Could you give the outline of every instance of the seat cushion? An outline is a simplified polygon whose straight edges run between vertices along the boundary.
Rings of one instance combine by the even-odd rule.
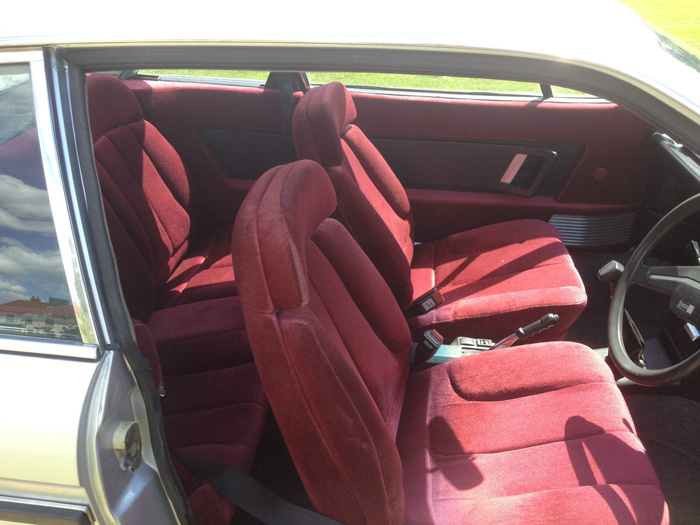
[[[165,375],[179,375],[232,367],[239,364],[253,362],[252,352],[247,338],[240,299],[236,296],[192,303],[155,311],[149,320],[148,327],[157,346],[161,366]]]
[[[446,299],[439,307],[421,316],[409,318],[409,325],[416,338],[427,328],[437,328],[449,341],[458,336],[471,336],[498,340],[511,334],[519,327],[532,323],[548,313],[557,313],[560,317],[559,324],[530,341],[563,339],[569,326],[575,321],[585,307],[587,299],[583,283],[556,229],[546,222],[526,219],[491,225],[454,235],[442,240],[417,245],[411,268],[415,299],[436,285]]]
[[[175,269],[161,290],[158,297],[157,306],[161,308],[225,297],[229,297],[237,295],[231,256],[231,234],[233,226],[231,225],[209,233],[200,234],[185,255],[183,260]]]
[[[173,337],[180,337],[179,348],[184,353],[176,362],[184,368],[161,367],[161,359],[151,332],[144,323],[134,320],[134,330],[140,351],[149,362],[154,383],[165,394],[161,399],[164,428],[168,446],[189,455],[205,460],[234,466],[246,471],[250,468],[269,413],[269,404],[255,366],[248,351],[245,362],[226,366],[230,359],[219,361],[219,368],[212,368],[212,360],[206,358],[211,346],[205,338],[200,338],[211,326],[206,323],[209,316],[205,315],[193,322],[195,312],[187,306],[171,316]],[[172,461],[198,523],[217,524],[230,523],[235,509],[233,503],[221,496],[207,483],[200,480],[179,463],[175,458],[171,456]],[[209,313],[220,310],[224,316],[235,310],[236,304],[227,305],[221,301],[212,301]],[[207,362],[207,371],[192,371],[184,364],[187,360],[194,365],[200,359]],[[156,328],[163,330],[167,326],[163,325]],[[198,312],[207,314],[206,309]]]
[[[162,403],[166,436],[169,446],[196,458],[237,467],[245,471],[249,471],[269,413],[269,405],[254,364],[248,364],[200,373],[164,378],[166,395]],[[230,523],[236,506],[219,494],[207,483],[202,482],[175,459],[171,458],[194,513],[199,523]]]
[[[407,523],[581,523],[583,515],[586,523],[668,523],[668,513],[655,472],[635,431],[629,412],[607,366],[592,350],[574,343],[557,342],[499,350],[456,360],[410,377],[397,442],[403,463]]]

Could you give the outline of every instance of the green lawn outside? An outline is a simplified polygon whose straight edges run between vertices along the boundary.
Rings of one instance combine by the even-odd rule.
[[[312,84],[321,84],[336,80],[348,85],[361,85],[474,92],[529,93],[540,94],[539,85],[508,81],[440,76],[404,75],[373,73],[315,73],[311,72],[307,74]],[[661,30],[684,42],[688,50],[700,56],[700,0],[619,0]],[[268,72],[257,71],[167,70],[142,70],[141,73],[151,73],[250,79],[265,81]],[[577,92],[563,88],[554,87],[555,94],[569,94]]]
[[[642,17],[665,32],[671,35],[692,47],[696,55],[700,55],[700,0],[618,0],[623,4],[629,7]]]

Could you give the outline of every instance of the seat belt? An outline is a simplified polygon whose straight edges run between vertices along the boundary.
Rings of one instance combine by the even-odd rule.
[[[283,499],[242,470],[233,466],[202,460],[172,449],[170,453],[195,476],[208,483],[220,494],[240,508],[259,520],[269,525],[301,525],[305,524],[316,525],[340,525],[340,523],[313,511],[293,504]]]
[[[292,80],[292,74],[284,72],[274,72],[269,75],[274,81],[274,86],[279,92],[282,113],[283,127],[288,155],[291,161],[297,160],[296,150],[295,150],[292,127],[294,108],[294,86]]]

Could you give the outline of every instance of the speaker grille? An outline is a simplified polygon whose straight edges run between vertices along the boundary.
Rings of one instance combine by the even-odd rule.
[[[565,244],[569,246],[599,246],[621,244],[626,243],[629,239],[635,216],[634,211],[622,214],[601,216],[585,216],[554,214],[549,221],[560,233]]]

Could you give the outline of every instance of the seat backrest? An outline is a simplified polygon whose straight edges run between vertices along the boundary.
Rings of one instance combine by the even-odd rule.
[[[411,305],[413,294],[410,272],[410,265],[413,255],[413,218],[407,194],[398,179],[382,156],[358,127],[352,124],[356,116],[355,106],[351,96],[343,84],[335,82],[309,90],[300,101],[294,113],[293,134],[298,158],[315,160],[325,168],[335,188],[338,202],[336,217],[344,224],[373,262],[389,285],[401,308],[405,310]]]
[[[331,183],[321,166],[308,160],[271,169],[256,182],[239,211],[234,228],[232,250],[240,297],[256,365],[285,441],[316,510],[345,523],[402,523],[404,506],[401,464],[395,442],[404,395],[412,343],[407,324],[387,285],[365,254],[340,223],[328,217],[335,208],[335,197]]]
[[[154,307],[156,293],[186,252],[192,227],[191,218],[198,201],[196,191],[178,154],[158,130],[145,120],[138,99],[125,84],[114,76],[103,74],[90,74],[87,78],[89,113],[96,162],[111,239],[120,273],[123,291],[131,316],[146,322]]]

